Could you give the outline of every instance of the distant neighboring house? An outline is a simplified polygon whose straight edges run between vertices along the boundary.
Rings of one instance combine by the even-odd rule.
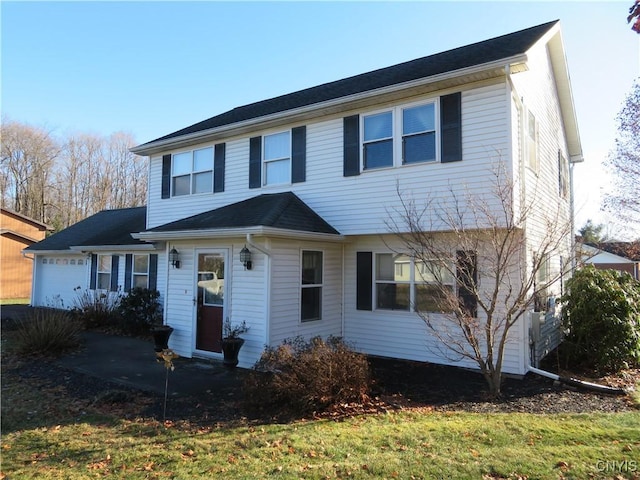
[[[0,208],[0,299],[20,299],[29,298],[31,293],[32,273],[32,260],[22,255],[22,250],[31,245],[44,239],[47,231],[51,229],[48,225],[6,208]]]
[[[71,233],[77,225],[28,250],[37,254],[34,298],[39,302],[65,292],[65,302],[73,285],[106,290],[127,289],[135,272],[127,267],[141,253],[149,254],[149,266],[157,262],[157,272],[149,268],[149,281],[162,293],[165,321],[175,328],[169,344],[180,356],[222,359],[220,341],[224,319],[249,326],[239,358],[241,367],[251,367],[265,349],[292,337],[341,336],[367,354],[474,367],[437,354],[440,346],[413,308],[415,304],[436,305],[428,279],[419,273],[430,269],[408,254],[398,253],[399,241],[389,230],[388,220],[401,206],[398,187],[418,199],[437,194],[441,204],[454,207],[454,194],[485,197],[497,164],[517,186],[517,206],[526,202],[534,207],[521,231],[525,246],[518,271],[530,271],[534,254],[547,233],[543,219],[547,212],[560,212],[562,222],[571,222],[571,166],[583,159],[559,22],[550,23],[233,109],[131,149],[134,153],[149,157],[148,205],[134,226],[120,227],[125,213],[103,212],[84,221],[101,232],[96,240]],[[504,362],[505,373],[523,374],[560,340],[552,299],[561,293],[559,284],[513,327]],[[539,281],[544,282],[565,269],[573,238],[564,238],[562,254],[546,259]],[[451,244],[452,266],[466,257],[481,263],[481,255],[457,255],[458,245]],[[450,243],[445,225],[434,225],[430,233]],[[116,242],[108,239],[116,227],[127,237]],[[450,287],[463,296],[454,277]]]
[[[610,269],[628,273],[637,280],[640,280],[640,242],[602,242],[597,244],[581,244],[579,249],[581,257],[584,263],[592,264],[599,269]]]

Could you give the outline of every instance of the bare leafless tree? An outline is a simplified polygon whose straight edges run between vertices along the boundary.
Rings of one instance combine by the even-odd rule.
[[[101,210],[139,206],[146,204],[147,188],[147,168],[146,159],[129,153],[129,149],[136,141],[130,134],[118,132],[107,137],[79,132],[68,134],[63,138],[57,138],[45,129],[3,118],[1,127],[2,153],[0,168],[0,192],[3,205],[30,217],[50,224],[57,230],[67,227]]]
[[[48,209],[51,205],[50,200],[50,186],[56,159],[60,151],[60,147],[49,131],[42,128],[23,124],[3,118],[0,127],[1,148],[0,167],[0,185],[3,204],[20,213],[40,221],[46,221],[48,216]]]
[[[450,190],[446,197],[415,199],[398,189],[401,207],[390,216],[389,229],[400,242],[402,253],[412,256],[423,269],[425,279],[429,279],[429,301],[417,300],[413,307],[436,339],[437,353],[452,361],[470,361],[478,366],[487,383],[491,395],[499,396],[506,349],[510,341],[510,332],[516,324],[525,320],[525,314],[536,307],[543,309],[552,286],[557,283],[563,273],[560,259],[554,270],[549,268],[550,258],[568,258],[570,254],[571,222],[565,209],[552,207],[551,203],[520,199],[518,190],[501,169],[496,168],[491,177],[493,185],[483,194]],[[544,235],[528,235],[526,229],[534,225]]]
[[[613,218],[627,230],[631,228],[640,229],[640,169],[640,81],[636,81],[631,91],[625,100],[623,106],[616,119],[618,132],[615,142],[615,146],[607,158],[606,165],[613,174],[613,191],[605,196],[603,204],[603,209],[611,214]]]

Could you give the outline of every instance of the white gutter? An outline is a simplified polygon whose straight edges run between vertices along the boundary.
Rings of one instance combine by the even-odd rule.
[[[268,257],[271,257],[271,251],[263,247],[258,246],[258,245],[253,242],[253,237],[251,233],[247,233],[245,239],[246,237],[246,243],[252,247],[259,251]]]
[[[340,242],[345,241],[344,235],[291,230],[269,227],[257,226],[255,227],[225,228],[221,229],[209,228],[211,229],[167,231],[169,232],[157,231],[150,231],[134,233],[131,234],[133,238],[147,241],[160,240],[212,239],[212,237],[221,238],[244,237],[248,235],[254,235],[287,238],[295,238],[311,240]]]
[[[521,54],[515,56],[488,63],[460,69],[436,75],[363,92],[279,112],[209,129],[138,146],[130,149],[132,153],[139,155],[150,155],[172,147],[177,147],[183,144],[195,143],[213,135],[228,135],[236,130],[241,130],[261,124],[311,112],[336,107],[343,107],[349,103],[365,100],[370,98],[447,80],[462,76],[471,75],[494,69],[503,69],[505,64],[514,65],[527,63],[527,54]]]

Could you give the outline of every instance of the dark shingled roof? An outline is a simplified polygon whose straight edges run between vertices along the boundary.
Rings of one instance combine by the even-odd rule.
[[[157,142],[248,120],[297,108],[407,82],[469,67],[480,65],[523,54],[551,28],[558,22],[557,20],[509,34],[387,67],[269,99],[238,107],[226,112],[146,143],[137,148]]]
[[[29,251],[67,250],[72,246],[108,246],[137,245],[147,243],[136,239],[131,236],[131,232],[140,232],[146,228],[146,207],[136,207],[123,209],[105,210],[83,220],[25,249]]]
[[[195,230],[240,228],[260,226],[299,231],[340,235],[337,231],[292,192],[271,194],[264,194],[242,201],[156,227],[146,231],[151,232],[162,232]]]

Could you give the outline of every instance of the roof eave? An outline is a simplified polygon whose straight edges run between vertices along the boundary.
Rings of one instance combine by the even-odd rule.
[[[312,232],[261,226],[255,226],[251,227],[229,228],[187,230],[163,231],[150,231],[134,233],[132,235],[134,238],[147,241],[170,240],[182,240],[209,239],[213,238],[220,239],[244,237],[248,234],[258,236],[285,238],[292,238],[322,241],[342,242],[347,238],[342,235],[318,232]]]
[[[70,250],[74,252],[80,252],[84,253],[88,252],[111,251],[155,251],[156,249],[155,245],[149,243],[149,244],[111,245],[97,245],[75,246],[70,246]]]
[[[150,156],[170,149],[174,149],[204,141],[209,137],[216,136],[230,136],[239,134],[258,125],[266,124],[287,118],[293,120],[297,117],[302,117],[318,110],[322,110],[325,115],[333,110],[338,111],[347,110],[353,108],[359,103],[374,97],[390,94],[430,84],[434,84],[457,78],[485,72],[495,71],[495,75],[503,75],[505,65],[526,67],[527,54],[520,54],[491,62],[451,71],[360,93],[329,100],[250,119],[181,136],[141,145],[129,149],[133,153],[139,155]]]

